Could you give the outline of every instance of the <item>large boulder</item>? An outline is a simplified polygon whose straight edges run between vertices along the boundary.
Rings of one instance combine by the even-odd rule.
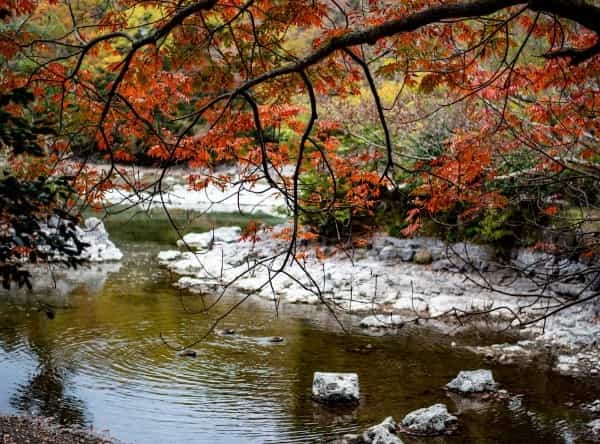
[[[397,435],[397,425],[393,417],[387,417],[383,422],[367,429],[361,434],[349,434],[344,436],[341,442],[343,444],[403,444],[403,442]]]
[[[440,403],[429,407],[416,410],[406,415],[402,422],[402,426],[407,432],[419,435],[438,435],[446,433],[451,427],[455,426],[457,422],[457,418],[448,412],[446,405]]]
[[[343,373],[315,372],[313,378],[312,395],[313,399],[319,402],[327,404],[334,403],[358,403],[360,397],[358,377],[357,373]]]
[[[490,370],[484,369],[478,369],[480,370],[466,371],[460,371],[456,378],[455,378],[446,385],[447,388],[462,393],[477,393],[491,391],[495,390],[497,385]]]
[[[77,236],[80,241],[90,244],[82,252],[81,257],[92,262],[100,262],[121,261],[123,254],[120,249],[111,241],[102,221],[94,216],[85,220],[83,229],[77,229]]]
[[[201,250],[210,249],[214,243],[230,243],[237,242],[241,236],[241,228],[236,226],[231,227],[222,227],[214,229],[214,230],[202,233],[187,233],[182,239],[177,241],[178,247],[188,246],[192,248]]]

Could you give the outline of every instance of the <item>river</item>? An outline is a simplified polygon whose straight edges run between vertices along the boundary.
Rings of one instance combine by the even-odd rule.
[[[534,364],[525,367],[488,365],[482,357],[466,351],[460,345],[491,340],[485,333],[453,337],[420,326],[408,329],[399,335],[369,336],[356,327],[347,335],[324,310],[310,306],[281,306],[277,314],[272,304],[251,300],[226,318],[221,328],[233,328],[235,335],[212,335],[196,346],[198,358],[182,358],[163,343],[183,344],[201,337],[213,320],[235,301],[227,299],[209,314],[193,314],[212,299],[181,293],[172,286],[170,273],[158,267],[155,257],[158,250],[172,248],[174,239],[164,220],[114,218],[106,226],[125,256],[121,266],[93,266],[88,284],[70,284],[66,296],[47,293],[3,295],[0,299],[0,412],[37,414],[55,417],[61,423],[109,430],[111,436],[128,443],[248,443],[325,442],[347,432],[360,430],[392,415],[399,421],[407,412],[439,402],[446,402],[451,412],[460,412],[460,425],[457,435],[423,440],[404,436],[404,442],[461,443],[573,442],[586,418],[578,406],[600,397],[599,382],[562,377]],[[353,371],[359,374],[362,401],[355,409],[331,409],[315,403],[309,398],[313,371]],[[515,397],[506,401],[484,401],[451,396],[441,388],[462,369],[491,368],[498,382]],[[357,318],[344,315],[342,322],[351,327]],[[274,335],[284,337],[283,343],[271,343],[268,339]],[[85,276],[86,269],[73,272]]]

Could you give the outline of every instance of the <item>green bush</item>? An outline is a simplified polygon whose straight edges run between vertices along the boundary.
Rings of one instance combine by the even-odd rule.
[[[473,232],[474,236],[479,236],[480,241],[492,243],[513,235],[513,231],[507,224],[512,215],[512,210],[508,209],[500,210],[494,209],[486,212],[483,218],[479,221],[478,226]]]

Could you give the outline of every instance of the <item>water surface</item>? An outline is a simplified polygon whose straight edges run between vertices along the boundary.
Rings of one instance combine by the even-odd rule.
[[[347,432],[360,430],[391,415],[399,419],[411,410],[445,401],[451,411],[460,411],[461,428],[456,436],[422,440],[404,437],[404,442],[465,443],[569,442],[586,419],[577,409],[564,403],[578,404],[600,397],[598,384],[563,377],[532,367],[492,367],[497,380],[512,393],[524,395],[509,402],[483,402],[451,397],[440,388],[462,370],[489,366],[479,357],[450,345],[457,339],[423,328],[411,329],[398,336],[369,337],[356,330],[354,335],[346,335],[329,315],[317,307],[296,306],[280,308],[279,317],[269,303],[248,302],[228,317],[222,327],[235,329],[235,336],[212,335],[195,347],[199,353],[197,359],[181,358],[161,341],[161,334],[168,343],[180,345],[201,337],[215,318],[234,302],[231,298],[209,315],[190,313],[203,308],[201,297],[180,293],[172,287],[170,274],[155,264],[156,251],[171,247],[172,235],[159,235],[165,228],[165,222],[116,219],[107,226],[126,255],[122,266],[97,266],[77,272],[86,285],[75,279],[60,293],[46,291],[31,295],[4,295],[0,303],[0,411],[49,415],[66,424],[108,429],[113,437],[131,443],[246,443],[325,442]],[[353,371],[359,373],[362,401],[356,409],[328,409],[309,399],[313,371]],[[271,344],[267,338],[276,335],[286,338],[282,344]],[[224,223],[222,218],[202,223]],[[348,326],[354,319],[345,317]]]

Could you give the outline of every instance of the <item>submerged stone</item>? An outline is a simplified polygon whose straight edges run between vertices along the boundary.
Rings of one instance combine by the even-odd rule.
[[[460,371],[457,377],[446,385],[448,389],[457,391],[461,393],[477,393],[495,390],[497,385],[493,378],[491,370],[483,369],[468,371]]]
[[[457,418],[448,412],[446,405],[440,403],[429,407],[416,410],[406,415],[402,422],[402,427],[408,432],[423,435],[437,435],[446,433],[449,429],[457,423]]]
[[[343,373],[315,372],[313,377],[312,396],[314,400],[327,404],[332,403],[358,403],[360,397],[359,390],[358,375],[355,373]]]

